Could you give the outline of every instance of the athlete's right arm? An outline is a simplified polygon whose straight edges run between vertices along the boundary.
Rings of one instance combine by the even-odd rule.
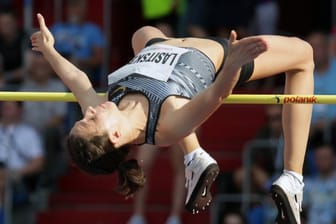
[[[94,89],[86,74],[71,63],[58,53],[54,47],[54,43],[55,41],[53,36],[45,24],[44,18],[41,14],[37,14],[40,30],[31,36],[32,50],[37,51],[42,53],[53,69],[60,78],[68,88],[72,91],[79,103],[84,114],[88,106],[95,106],[107,100],[105,96],[99,96]]]

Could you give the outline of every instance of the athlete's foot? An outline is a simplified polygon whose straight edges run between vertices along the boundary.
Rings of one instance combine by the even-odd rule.
[[[167,217],[169,218],[167,219],[165,224],[182,224],[181,219],[177,216],[169,216],[171,217]]]
[[[134,215],[128,220],[127,224],[146,224],[146,221],[144,217],[140,215]]]
[[[277,224],[301,224],[300,217],[300,213],[302,210],[303,183],[299,183],[297,179],[290,175],[286,174],[282,174],[279,179],[276,180],[273,184],[270,191],[272,198],[276,205],[278,210],[278,214],[276,220]],[[295,193],[292,189],[296,188]]]
[[[198,152],[200,153],[195,153],[191,161],[186,164],[185,175],[186,173],[186,180],[187,196],[185,205],[186,209],[194,214],[198,213],[203,210],[209,207],[212,197],[210,190],[212,184],[215,180],[219,172],[219,168],[215,160],[205,151]]]

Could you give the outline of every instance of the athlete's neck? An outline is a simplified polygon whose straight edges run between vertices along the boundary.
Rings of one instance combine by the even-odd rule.
[[[136,144],[140,144],[144,142],[146,133],[147,115],[146,110],[144,110],[143,105],[139,102],[134,101],[130,101],[124,103],[119,106],[120,111],[122,115],[122,122],[123,126],[122,131],[123,136],[124,136],[120,142],[120,144],[129,144],[127,143]]]

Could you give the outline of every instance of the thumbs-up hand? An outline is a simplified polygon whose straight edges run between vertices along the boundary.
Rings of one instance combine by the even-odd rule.
[[[39,25],[39,31],[36,32],[31,36],[32,50],[42,52],[40,53],[45,53],[46,50],[53,48],[55,42],[54,38],[52,34],[48,28],[45,23],[44,17],[40,14],[38,12],[37,17]]]

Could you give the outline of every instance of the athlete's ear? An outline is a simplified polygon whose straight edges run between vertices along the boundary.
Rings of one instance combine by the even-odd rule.
[[[108,136],[110,141],[112,144],[116,144],[120,139],[121,136],[120,131],[116,130],[112,131],[111,131]]]

